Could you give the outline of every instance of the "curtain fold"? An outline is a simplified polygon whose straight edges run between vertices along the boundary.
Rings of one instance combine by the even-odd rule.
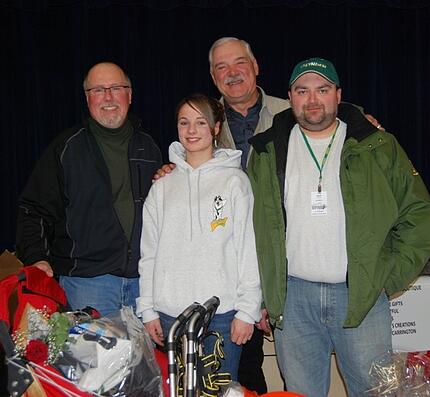
[[[77,6],[83,6],[94,9],[112,6],[121,6],[125,7],[138,6],[142,6],[157,10],[172,10],[183,6],[203,8],[221,8],[230,5],[234,2],[241,3],[242,6],[252,8],[264,8],[274,6],[284,6],[294,8],[304,7],[313,4],[317,4],[325,6],[337,6],[346,5],[354,7],[371,7],[380,6],[404,9],[426,8],[430,6],[428,0],[123,0],[48,0],[41,0],[37,1],[27,0],[4,0],[0,2],[0,6],[14,8],[25,11],[33,12],[41,11],[50,8]]]
[[[294,64],[307,57],[320,56],[333,60],[341,78],[343,99],[360,105],[377,118],[386,130],[395,134],[426,182],[430,187],[430,166],[426,137],[429,131],[430,89],[430,42],[429,38],[430,2],[426,0],[395,1],[347,0],[311,1],[276,0],[136,1],[76,1],[72,0],[36,1],[0,1],[0,33],[2,40],[1,58],[0,129],[0,168],[3,185],[0,197],[0,250],[14,248],[17,199],[35,163],[51,140],[63,130],[79,122],[86,113],[85,99],[82,90],[82,80],[88,68],[98,61],[110,60],[123,66],[133,81],[133,112],[142,118],[144,124],[166,156],[168,145],[177,137],[173,113],[176,105],[183,96],[196,91],[219,97],[209,75],[208,51],[213,41],[223,36],[235,36],[245,39],[251,44],[260,66],[258,81],[268,94],[286,97],[289,77]]]

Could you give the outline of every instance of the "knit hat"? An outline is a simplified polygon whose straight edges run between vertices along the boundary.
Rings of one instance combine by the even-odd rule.
[[[333,64],[329,61],[322,58],[311,58],[300,62],[294,67],[289,83],[290,88],[298,78],[307,73],[313,72],[318,74],[337,86],[340,86],[339,78],[335,68]]]

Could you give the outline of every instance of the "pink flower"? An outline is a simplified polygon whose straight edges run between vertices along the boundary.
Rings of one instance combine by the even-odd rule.
[[[27,360],[35,363],[41,365],[47,362],[48,356],[48,348],[47,344],[40,340],[36,339],[31,339],[27,345],[25,355]]]

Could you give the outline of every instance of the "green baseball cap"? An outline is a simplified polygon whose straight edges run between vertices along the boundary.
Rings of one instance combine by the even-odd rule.
[[[290,88],[298,78],[307,73],[313,72],[318,74],[337,86],[340,87],[339,77],[334,66],[330,61],[320,58],[315,57],[300,62],[294,67],[289,83]]]

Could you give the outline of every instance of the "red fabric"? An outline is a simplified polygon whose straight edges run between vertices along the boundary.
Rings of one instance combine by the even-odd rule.
[[[13,332],[18,326],[26,306],[27,302],[37,309],[45,308],[50,313],[57,311],[59,304],[65,305],[67,301],[64,292],[55,279],[47,276],[44,272],[37,268],[31,266],[23,269],[17,274],[9,276],[0,281],[0,320],[4,320],[10,327],[10,316],[8,304],[12,292],[17,289],[18,295],[18,306],[15,313],[13,324]],[[78,391],[77,387],[69,382],[57,371],[52,367],[47,365],[43,367],[59,375],[59,376],[48,374],[40,369],[35,368],[35,373],[48,397],[69,396],[59,390],[59,386],[64,389],[71,391],[76,395],[84,397],[93,395],[79,390]],[[42,376],[52,379],[54,385],[42,380]]]
[[[167,355],[159,350],[159,349],[155,348],[154,351],[155,357],[161,371],[163,388],[164,394],[167,397],[171,396],[170,395],[168,381],[168,360]]]
[[[423,368],[423,376],[425,381],[430,381],[430,350],[426,352],[412,352],[408,353],[406,361],[406,367],[410,369],[414,369],[412,372],[413,381],[415,377],[416,366]]]
[[[257,397],[258,395],[259,394],[255,391],[252,391],[248,389],[243,386],[242,385],[243,393],[244,397]]]
[[[0,320],[4,320],[10,328],[10,316],[8,304],[10,296],[14,290],[18,288],[18,306],[15,313],[13,324],[13,332],[18,326],[27,303],[38,309],[46,308],[49,313],[57,311],[59,305],[65,305],[67,301],[65,293],[54,278],[48,276],[41,270],[33,266],[23,268],[18,274],[11,275],[0,281]],[[19,281],[24,277],[25,281]]]
[[[66,391],[73,392],[76,396],[89,397],[94,395],[91,393],[84,392],[79,389],[73,384],[64,378],[63,375],[54,368],[48,365],[44,365],[43,368],[55,374],[49,374],[48,372],[38,368],[34,368],[34,373],[35,373],[45,392],[48,397],[57,397],[70,396],[63,390],[64,388]],[[52,380],[53,385],[42,378],[48,378]]]
[[[15,313],[13,324],[13,331],[15,331],[18,327],[27,303],[37,309],[45,309],[50,314],[58,310],[59,304],[65,305],[67,301],[65,293],[58,283],[55,279],[46,275],[45,272],[33,266],[30,266],[23,269],[19,272],[19,275],[25,274],[25,280],[20,282],[18,286],[18,306]]]
[[[304,395],[286,391],[273,391],[275,392],[271,392],[260,395],[260,397],[301,397],[305,397]]]
[[[45,272],[33,266],[29,266],[22,269],[20,273],[25,273],[27,279],[22,283],[27,289],[39,295],[42,295],[47,297],[64,306],[67,302],[65,293],[56,280],[52,277],[47,276]]]
[[[242,386],[243,391],[244,393],[244,397],[258,397],[256,396],[263,397],[306,397],[303,395],[292,392],[282,391],[275,391],[259,395],[254,391],[251,391],[246,388]]]
[[[11,275],[0,281],[0,320],[5,321],[8,327],[10,327],[9,306],[8,308],[9,299],[12,293],[16,288],[18,284],[18,279],[17,275]]]

